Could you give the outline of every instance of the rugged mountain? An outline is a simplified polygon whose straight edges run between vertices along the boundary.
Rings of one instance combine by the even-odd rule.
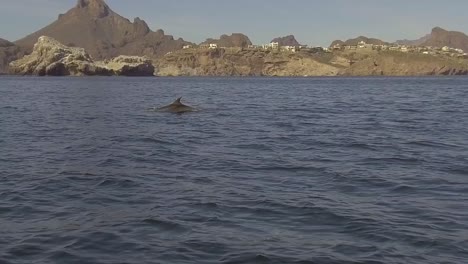
[[[183,45],[188,44],[182,39],[175,40],[172,36],[163,34],[165,33],[161,30],[153,32],[143,20],[136,18],[132,22],[116,13],[102,0],[78,0],[76,6],[64,14],[59,15],[58,19],[53,23],[26,37],[15,42],[19,46],[31,51],[40,36],[49,36],[68,46],[78,46],[84,48],[93,57],[97,59],[101,59],[114,57],[118,55],[136,55],[140,56],[145,55],[154,58],[160,57],[170,51],[181,49]]]
[[[382,45],[387,44],[389,43],[383,41],[379,39],[373,38],[368,38],[364,36],[359,36],[359,37],[351,39],[345,40],[347,41],[336,40],[332,42],[330,46],[334,46],[336,44],[344,45],[349,46],[357,45],[359,42],[363,41],[368,44],[378,45]]]
[[[448,31],[438,27],[433,28],[429,38],[424,42],[420,45],[425,46],[441,47],[448,46],[454,48],[463,49],[464,51],[468,51],[468,36],[462,32],[452,31]]]
[[[402,40],[398,40],[394,43],[401,45],[414,46],[418,46],[429,40],[431,35],[429,34],[428,34],[423,37],[416,40],[408,40],[406,39]]]
[[[300,46],[299,42],[297,41],[293,35],[289,35],[284,37],[279,37],[272,40],[271,42],[278,42],[280,46]]]
[[[12,61],[24,56],[24,53],[22,49],[11,42],[0,38],[0,74],[9,72],[8,71],[8,64]]]
[[[210,38],[200,44],[201,45],[213,44],[217,44],[220,47],[246,47],[250,45],[252,45],[252,43],[249,38],[245,35],[241,33],[234,33],[230,35],[232,36],[225,35],[221,35],[219,39],[214,39]]]

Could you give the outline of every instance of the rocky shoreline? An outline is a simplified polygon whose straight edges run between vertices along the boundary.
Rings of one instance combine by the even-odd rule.
[[[468,60],[448,57],[429,57],[424,55],[407,53],[382,51],[345,51],[329,53],[325,52],[290,52],[241,48],[191,48],[169,53],[158,59],[152,59],[136,56],[120,56],[110,59],[96,61],[82,48],[65,46],[53,38],[42,36],[34,46],[32,53],[10,63],[9,73],[13,75],[62,76],[210,76],[269,76],[292,77],[333,76],[416,76],[439,75],[468,75]]]
[[[433,57],[417,54],[383,51],[343,51],[330,53],[326,52],[291,52],[269,51],[241,48],[218,48],[216,49],[190,49],[173,52],[155,61],[155,76],[281,76],[285,77],[330,76],[416,76],[439,75],[468,75],[468,60],[464,59],[443,57]]]
[[[83,48],[71,47],[66,46],[54,39],[46,36],[41,36],[35,45],[31,54],[24,57],[9,64],[9,73],[15,75],[59,76],[72,76],[93,75],[110,76],[114,75],[125,76],[153,76],[154,72],[154,67],[151,60],[143,57],[131,56],[119,56],[110,60],[98,61],[94,61],[88,53]]]

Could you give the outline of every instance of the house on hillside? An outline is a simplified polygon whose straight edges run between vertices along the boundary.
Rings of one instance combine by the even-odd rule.
[[[335,44],[329,48],[331,48],[331,50],[342,50],[343,48],[341,44]]]
[[[372,49],[373,45],[372,44],[368,44],[364,41],[360,41],[360,43],[359,41],[357,47],[363,49],[361,48]]]
[[[293,46],[282,46],[281,49],[285,51],[294,52],[298,51],[297,50],[297,47]]]
[[[267,50],[268,49],[278,50],[279,48],[279,43],[277,42],[271,42],[271,43],[263,45],[263,49]]]

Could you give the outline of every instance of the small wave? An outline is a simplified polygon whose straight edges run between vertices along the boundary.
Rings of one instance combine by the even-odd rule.
[[[397,186],[396,186],[391,189],[393,192],[402,193],[406,193],[413,192],[418,189],[417,188],[412,186],[401,184]]]
[[[161,231],[172,232],[183,232],[188,230],[188,228],[187,228],[182,225],[172,221],[154,218],[147,218],[142,220],[142,222],[156,228]]]
[[[19,108],[14,106],[2,106],[4,107],[0,107],[0,109],[9,110],[19,110]]]
[[[272,263],[273,259],[271,259],[268,257],[262,254],[257,254],[245,253],[243,254],[233,254],[226,256],[221,259],[221,263],[228,264],[239,264],[256,263],[260,263],[258,264],[265,263]],[[275,260],[276,263],[279,260]],[[283,262],[286,263],[288,262]]]
[[[13,257],[24,257],[22,258],[29,256],[38,256],[42,254],[44,252],[44,248],[42,246],[35,244],[34,244],[23,243],[18,245],[14,246],[7,250],[7,254]]]
[[[398,157],[373,157],[362,159],[359,163],[364,165],[373,164],[418,164],[424,161],[422,158],[400,156]]]
[[[346,147],[354,149],[358,149],[369,150],[376,151],[377,149],[377,148],[369,144],[363,143],[350,143],[343,146]]]
[[[161,139],[148,137],[144,137],[142,138],[138,138],[134,140],[136,141],[146,143],[154,143],[159,144],[172,145],[175,143],[170,141]]]
[[[403,143],[407,145],[420,146],[426,147],[447,148],[459,148],[460,146],[458,145],[440,142],[431,141],[423,140],[419,140],[415,141],[410,141]]]
[[[131,188],[139,186],[139,184],[134,181],[129,179],[111,178],[108,178],[101,180],[96,186],[102,187],[107,186],[114,186],[118,188]]]
[[[326,169],[321,167],[307,166],[290,166],[284,165],[286,166],[281,166],[275,165],[277,166],[253,166],[251,167],[255,170],[264,171],[288,171],[295,172],[306,171],[304,172],[311,171],[322,172]]]

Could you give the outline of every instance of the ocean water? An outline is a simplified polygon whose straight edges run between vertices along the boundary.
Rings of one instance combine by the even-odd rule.
[[[0,81],[0,264],[43,263],[294,263],[455,263],[468,263],[468,78],[106,78],[38,78],[1,76]],[[201,108],[199,112],[179,115],[146,111],[149,107],[167,105],[180,95],[187,104]]]

